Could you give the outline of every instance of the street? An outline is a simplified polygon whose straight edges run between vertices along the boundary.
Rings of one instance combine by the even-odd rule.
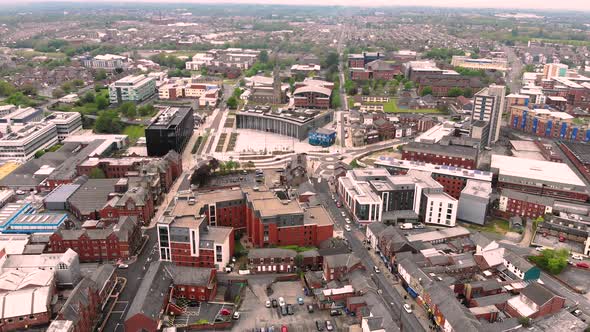
[[[401,295],[395,289],[384,273],[373,273],[372,279],[377,285],[381,292],[378,292],[385,306],[391,314],[392,319],[398,323],[402,331],[424,331],[423,326],[413,314],[407,314],[402,308],[404,301]],[[320,201],[324,202],[324,206],[334,218],[335,223],[344,229],[345,220],[340,214],[340,210],[336,205],[331,198],[331,194],[328,185],[326,181],[317,182],[313,181],[316,191],[320,197]],[[358,256],[365,266],[367,272],[370,273],[374,270],[375,263],[366,248],[355,234],[357,232],[361,232],[354,226],[352,232],[344,232],[344,235],[351,247],[353,252]]]

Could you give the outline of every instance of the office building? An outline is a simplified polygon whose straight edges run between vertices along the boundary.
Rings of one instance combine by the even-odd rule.
[[[120,104],[127,101],[134,102],[141,102],[153,96],[156,92],[156,78],[143,75],[138,75],[136,76],[130,75],[119,80],[109,85],[109,99],[111,104]]]
[[[306,78],[303,82],[296,83],[294,92],[293,93],[294,103],[295,107],[306,108],[316,108],[325,109],[330,108],[330,103],[332,91],[334,83],[310,78]]]
[[[474,108],[472,114],[472,121],[482,120],[490,123],[489,135],[487,145],[489,145],[496,142],[499,138],[501,123],[505,105],[505,93],[506,89],[505,86],[492,85],[481,90],[474,95]]]
[[[181,154],[186,145],[193,133],[194,129],[194,116],[192,107],[168,107],[156,117],[156,118],[145,130],[147,148],[148,156],[165,156],[169,151],[173,150]]]
[[[51,122],[44,123],[33,123],[20,127],[0,138],[0,160],[13,160],[23,162],[27,161],[33,158],[36,152],[50,147],[58,143],[57,126]]]
[[[316,146],[328,147],[334,144],[336,137],[336,133],[334,130],[322,128],[319,128],[314,131],[310,132],[308,142],[309,140],[309,144]]]
[[[334,113],[332,110],[325,110],[299,109],[291,110],[283,109],[273,110],[268,106],[249,107],[236,113],[236,126],[240,129],[251,129],[273,133],[281,135],[293,137],[302,140],[308,138],[310,132],[318,128],[323,127],[332,121]]]
[[[43,116],[43,112],[41,109],[37,109],[32,107],[27,107],[25,108],[20,108],[13,111],[5,115],[0,118],[0,124],[13,125],[24,125],[30,122],[40,122]]]
[[[552,79],[556,77],[567,77],[568,65],[559,63],[551,63],[549,64],[545,64],[543,70],[543,74],[542,78],[548,80]]]
[[[456,145],[448,145],[434,144],[415,142],[411,142],[403,146],[402,155],[403,160],[422,162],[446,166],[459,167],[470,169],[476,169],[478,162],[478,149],[471,147]]]
[[[499,189],[510,189],[521,192],[531,194],[584,202],[588,199],[588,192],[585,184],[571,168],[567,164],[506,156],[500,155],[492,155],[491,164],[491,169],[497,177],[497,184]]]
[[[51,122],[55,124],[57,130],[58,140],[61,142],[67,137],[81,130],[82,128],[82,117],[80,113],[76,112],[53,112],[45,118],[44,122]]]
[[[459,67],[478,70],[508,71],[508,58],[473,58],[469,56],[453,56],[452,58],[451,65],[455,67]]]
[[[110,54],[103,55],[98,55],[94,57],[89,57],[82,59],[83,66],[88,68],[95,69],[102,69],[111,71],[117,69],[126,69],[129,65],[129,58],[122,56]]]
[[[469,179],[461,192],[461,193],[458,203],[457,218],[460,220],[472,223],[484,225],[492,192],[492,187],[490,182],[479,181]]]

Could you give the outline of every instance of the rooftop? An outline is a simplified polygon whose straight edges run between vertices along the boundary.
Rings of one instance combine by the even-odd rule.
[[[388,167],[392,167],[409,170],[412,169],[429,172],[436,174],[448,175],[488,182],[492,181],[493,174],[491,172],[476,170],[471,170],[458,167],[432,164],[428,163],[413,161],[397,159],[393,157],[384,156],[380,156],[375,163],[375,166]]]
[[[467,229],[463,227],[458,226],[451,228],[444,228],[439,230],[422,233],[416,234],[410,234],[407,238],[409,242],[421,241],[426,242],[433,242],[449,238],[463,236],[467,236],[471,233]]]
[[[166,129],[180,125],[182,121],[188,114],[193,112],[192,107],[168,107],[159,114],[156,118],[146,129],[155,129],[153,130],[162,129]]]
[[[289,110],[280,108],[274,111],[270,106],[247,106],[244,110],[236,112],[238,114],[271,118],[292,122],[299,124],[303,124],[313,120],[314,119],[322,116],[331,111],[330,110],[300,109]]]
[[[536,180],[542,182],[553,182],[578,186],[585,187],[585,184],[567,164],[554,162],[533,160],[529,159],[519,158],[501,155],[492,155],[491,164],[491,169],[497,169],[500,176],[508,176]]]
[[[403,151],[410,151],[431,154],[439,154],[449,156],[462,158],[477,159],[478,151],[476,148],[468,147],[465,146],[449,145],[432,144],[417,142],[411,142],[403,146]]]

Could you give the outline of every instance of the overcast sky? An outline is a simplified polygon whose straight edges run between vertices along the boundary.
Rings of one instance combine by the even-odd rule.
[[[413,1],[403,0],[299,0],[290,1],[278,0],[119,0],[115,1],[111,0],[69,0],[79,2],[155,2],[178,3],[253,3],[276,4],[309,5],[343,5],[366,6],[429,6],[452,7],[518,8],[523,9],[560,9],[571,10],[590,11],[590,0],[563,0],[559,1],[551,0],[466,0],[417,0]],[[52,1],[67,2],[68,0],[25,0],[24,2],[43,2]],[[4,3],[9,4],[14,4],[15,0],[0,0],[0,4]]]

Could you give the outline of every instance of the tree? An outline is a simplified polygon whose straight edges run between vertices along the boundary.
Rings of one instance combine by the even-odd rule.
[[[99,81],[106,80],[107,78],[107,74],[106,70],[102,69],[98,69],[94,74],[94,79],[95,81]]]
[[[119,74],[123,73],[124,70],[121,68],[115,68],[114,72],[117,74]]]
[[[294,263],[297,267],[302,268],[303,268],[303,265],[304,259],[303,255],[299,254],[297,254],[294,259]]]
[[[227,106],[231,109],[237,109],[238,102],[236,98],[233,96],[231,96],[227,101]]]
[[[65,94],[65,93],[62,89],[58,87],[53,90],[52,93],[53,98],[60,98],[64,96]]]
[[[137,110],[137,111],[140,116],[148,116],[155,113],[155,109],[153,105],[143,105],[145,106],[140,106]]]
[[[469,87],[468,87],[464,89],[463,94],[464,97],[469,98],[473,97],[473,90]]]
[[[89,178],[92,179],[105,179],[106,177],[105,173],[104,172],[101,168],[95,167],[91,169],[89,173]]]
[[[259,55],[259,58],[260,62],[265,63],[267,63],[269,60],[269,56],[267,51],[266,50],[262,50]]]
[[[370,86],[367,84],[365,84],[362,88],[362,95],[365,95],[366,96],[370,94]]]
[[[0,96],[9,96],[16,92],[16,89],[13,85],[6,81],[0,81]]]
[[[97,107],[99,110],[103,110],[107,108],[109,104],[109,100],[104,96],[101,95],[97,97],[96,96],[95,100]]]
[[[428,86],[427,86],[422,89],[421,96],[432,95],[433,89],[432,91],[432,87]]]
[[[568,262],[569,255],[569,251],[565,249],[559,249],[555,250],[549,249],[544,249],[539,256],[531,256],[530,259],[541,268],[547,271],[552,274],[558,274],[567,266]]]
[[[123,127],[118,112],[114,110],[107,110],[100,112],[96,120],[95,126],[94,130],[98,133],[111,133],[113,134],[120,133]]]
[[[131,102],[124,102],[124,103],[120,105],[118,109],[119,109],[120,113],[129,118],[134,118],[136,115],[136,107],[135,103]]]
[[[232,96],[237,97],[235,98],[239,98],[240,97],[242,93],[242,89],[241,89],[237,87],[237,88],[234,89]]]
[[[18,106],[29,106],[33,104],[30,98],[26,96],[21,92],[15,92],[5,99],[4,102]]]
[[[413,88],[414,86],[412,81],[406,81],[408,82],[404,83],[404,88],[405,90],[409,90]]]
[[[327,68],[331,67],[332,66],[337,66],[339,63],[339,57],[338,53],[332,52],[330,52],[327,56],[325,60],[324,67]]]
[[[463,89],[462,89],[458,87],[454,87],[450,89],[449,88],[448,95],[450,97],[457,97],[463,95]]]
[[[36,87],[30,83],[25,83],[27,84],[23,84],[19,89],[23,94],[31,96],[32,95],[37,95],[37,91],[38,92]]]
[[[532,64],[528,64],[526,65],[525,66],[523,70],[525,71],[523,72],[535,72],[535,66]]]
[[[531,319],[528,317],[520,317],[519,319],[518,317],[518,321],[522,326],[522,327],[526,328],[531,326]]]
[[[44,155],[47,152],[44,150],[39,150],[35,152],[34,157],[36,159],[37,159]]]
[[[89,91],[85,93],[81,100],[82,100],[83,103],[94,103],[95,101],[95,94],[91,91]]]

